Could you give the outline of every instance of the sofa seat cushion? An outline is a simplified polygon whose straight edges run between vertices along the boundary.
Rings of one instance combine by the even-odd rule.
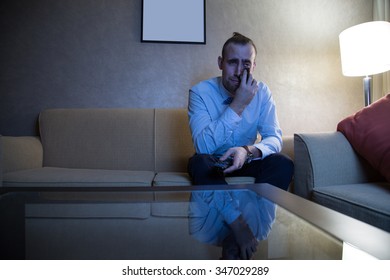
[[[335,186],[318,187],[313,190],[313,200],[320,204],[373,225],[380,228],[390,231],[390,183],[364,183],[362,184],[334,185]]]
[[[157,173],[154,179],[153,184],[155,186],[190,186],[191,182],[190,178],[188,174],[183,172],[161,172]]]
[[[191,185],[191,181],[190,177],[188,173],[178,172],[160,172],[155,176],[153,184],[155,186],[189,186]],[[226,180],[228,184],[252,184],[255,182],[255,178],[251,177],[226,177]]]
[[[121,186],[125,187],[132,186],[143,186],[147,187],[151,186],[155,173],[152,171],[138,171],[116,170],[86,169],[56,168],[58,167],[45,167],[39,168],[6,173],[3,177],[3,185],[6,186],[25,187],[34,186],[38,187],[53,186],[73,186],[77,187],[88,186],[94,187],[95,186]]]
[[[238,177],[226,177],[226,180],[229,185],[240,184],[254,184],[255,182],[255,178],[253,177],[247,177],[242,176]]]

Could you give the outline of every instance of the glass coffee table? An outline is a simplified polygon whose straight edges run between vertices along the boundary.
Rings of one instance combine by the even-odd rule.
[[[101,187],[1,188],[0,207],[0,231],[1,259],[21,259],[120,260],[155,260],[220,259],[222,250],[218,237],[224,228],[217,215],[213,215],[214,208],[218,208],[218,201],[204,201],[210,198],[231,194],[233,203],[238,203],[243,210],[253,231],[258,231],[261,237],[253,259],[342,259],[344,244],[349,244],[378,259],[390,259],[390,233],[384,231],[279,189],[268,184],[252,184],[248,185],[173,187]],[[249,208],[254,203],[258,208]]]

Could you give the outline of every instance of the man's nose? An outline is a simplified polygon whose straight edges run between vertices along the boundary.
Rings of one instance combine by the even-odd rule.
[[[236,67],[235,74],[238,76],[242,74],[244,70],[244,67],[241,65],[239,65]]]

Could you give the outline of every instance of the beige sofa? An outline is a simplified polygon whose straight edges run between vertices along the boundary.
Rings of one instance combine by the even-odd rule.
[[[87,187],[92,186],[120,187],[183,186],[190,185],[190,179],[186,171],[188,158],[194,153],[189,129],[186,109],[50,109],[42,112],[39,117],[39,137],[24,136],[20,137],[2,136],[0,148],[2,186],[11,188],[37,186]],[[105,203],[94,204],[81,200],[90,198],[69,196],[69,201],[60,205],[55,202],[56,197],[47,197],[55,201],[29,205],[25,208],[26,259],[142,259],[148,257],[139,253],[145,251],[142,245],[147,244],[156,250],[154,257],[158,259],[200,259],[219,258],[221,249],[200,243],[188,235],[186,197],[182,197],[174,206],[160,203],[170,198],[165,195],[152,194],[146,198],[151,204],[139,204],[128,199],[126,203],[112,201],[112,197]],[[286,137],[283,151],[292,157],[293,147],[292,137]],[[233,178],[229,183],[252,183],[254,178],[247,177]],[[164,238],[163,231],[173,227],[177,229],[174,237]],[[150,230],[141,234],[137,229],[141,223]],[[76,245],[73,240],[83,241]],[[85,248],[79,244],[89,244]],[[119,246],[116,240],[122,240]]]
[[[194,152],[188,125],[186,109],[50,109],[42,112],[39,117],[39,125],[40,137],[25,136],[21,137],[1,136],[2,159],[0,170],[2,169],[2,185],[20,187],[39,186],[165,186],[190,185],[190,179],[187,173],[187,160]],[[284,142],[284,152],[293,157],[293,142],[292,137],[285,137]],[[253,178],[248,177],[230,178],[230,183],[253,183]]]

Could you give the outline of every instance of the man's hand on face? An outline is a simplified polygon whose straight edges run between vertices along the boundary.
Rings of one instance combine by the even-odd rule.
[[[237,89],[235,93],[234,99],[230,106],[237,114],[241,116],[242,113],[246,107],[251,101],[255,95],[258,89],[258,85],[257,82],[249,72],[250,71],[243,71],[243,72],[240,85]]]
[[[247,151],[242,147],[232,147],[219,159],[222,161],[226,160],[228,157],[232,156],[233,158],[233,163],[230,167],[226,168],[223,172],[226,173],[230,173],[237,170],[241,169],[244,164],[245,164],[247,157]]]

